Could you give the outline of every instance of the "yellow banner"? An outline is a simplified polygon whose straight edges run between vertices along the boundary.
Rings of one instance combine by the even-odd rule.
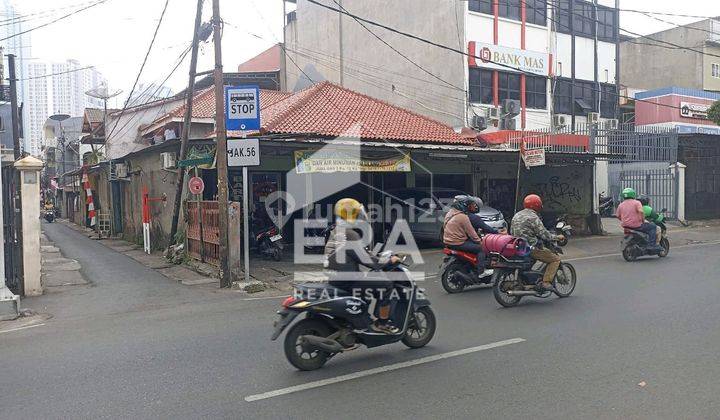
[[[411,160],[409,155],[405,155],[384,159],[365,159],[349,156],[344,156],[339,153],[321,155],[316,152],[310,151],[295,151],[295,158],[296,170],[297,174],[319,173],[348,172],[411,172]]]

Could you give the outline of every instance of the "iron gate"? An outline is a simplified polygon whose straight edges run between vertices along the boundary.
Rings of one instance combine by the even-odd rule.
[[[619,186],[614,188],[613,193],[615,197],[619,196],[622,188],[634,188],[638,195],[646,195],[650,201],[650,205],[658,212],[663,209],[666,209],[665,214],[666,218],[677,219],[677,181],[673,169],[648,169],[624,170],[619,173]]]
[[[15,223],[21,222],[15,210],[18,207],[16,189],[18,185],[19,174],[12,165],[2,167],[2,196],[4,255],[5,273],[5,279],[7,287],[16,294],[23,295],[23,279],[21,241],[18,240],[18,230]]]
[[[720,217],[720,146],[715,136],[705,135],[693,135],[691,136],[682,136],[680,141],[679,156],[679,161],[687,165],[685,180],[685,202],[686,218],[691,219],[704,219]]]

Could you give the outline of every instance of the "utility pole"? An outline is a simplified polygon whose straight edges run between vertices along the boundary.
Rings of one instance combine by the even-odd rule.
[[[202,17],[203,0],[198,0],[193,32],[193,39],[191,49],[191,57],[188,87],[186,93],[186,102],[181,139],[179,161],[185,160],[187,156],[187,152],[191,122],[192,111],[198,54],[199,42],[199,33]],[[185,184],[185,170],[180,167],[176,186],[176,190],[173,207],[173,213],[170,236],[170,243],[174,244],[179,221],[180,208],[182,204],[183,189]],[[198,207],[199,215],[202,210]]]
[[[216,143],[218,191],[220,247],[219,251],[220,255],[221,287],[230,287],[231,285],[228,261],[228,180],[227,153],[227,137],[225,119],[223,71],[221,48],[221,24],[219,0],[212,0],[213,12],[213,34],[215,61],[214,78],[216,133]]]
[[[14,157],[17,161],[22,155],[20,144],[20,135],[18,106],[17,89],[17,84],[15,62],[15,54],[8,54],[9,78],[11,110],[11,119],[13,140],[14,152]]]

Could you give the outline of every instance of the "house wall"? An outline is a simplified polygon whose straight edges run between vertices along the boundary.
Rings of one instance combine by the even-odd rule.
[[[710,19],[650,35],[657,42],[647,39],[634,40],[621,43],[620,47],[621,55],[621,83],[626,86],[639,89],[656,89],[668,86],[680,86],[686,88],[703,89],[703,55],[689,50],[689,48],[702,51],[704,42],[708,37],[706,30],[710,30]],[[657,47],[658,42],[665,42],[676,44],[687,48],[679,49]]]
[[[340,18],[337,13],[314,5],[304,0],[298,0],[296,13],[297,19],[286,26],[286,45],[291,59],[287,60],[288,89],[296,91],[306,87],[311,83],[293,63],[293,60],[314,82],[328,80],[354,90],[453,125],[465,125],[465,84],[467,60],[461,55],[427,45],[373,26],[368,28],[420,66],[438,76],[442,81],[429,75],[382,43],[350,17],[342,16],[342,38],[340,34]],[[464,2],[449,0],[386,1],[380,0],[343,0],[342,5],[351,13],[381,22],[391,27],[462,50],[467,49],[464,37]],[[343,66],[339,65],[342,45]]]

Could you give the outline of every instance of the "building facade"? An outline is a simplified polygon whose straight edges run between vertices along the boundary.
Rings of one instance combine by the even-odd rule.
[[[16,58],[16,77],[20,80],[17,86],[17,91],[19,102],[27,103],[28,84],[26,66],[28,62],[26,57],[31,57],[31,51],[30,38],[29,34],[16,35],[22,33],[26,28],[23,20],[13,5],[13,0],[2,0],[0,3],[0,12],[3,17],[3,22],[0,26],[0,38],[6,40],[2,42],[3,54],[13,54]],[[29,128],[28,119],[28,108],[23,108],[23,132],[27,133]],[[7,67],[3,65],[4,71],[3,78],[9,77]],[[3,63],[7,64],[7,59],[3,57]]]
[[[699,22],[648,35],[644,38],[626,40],[620,44],[622,66],[621,71],[621,83],[629,89],[642,91],[661,89],[670,86],[679,86],[690,89],[720,92],[720,19],[707,19]]]
[[[361,24],[352,18],[302,0],[298,0],[296,8],[288,16],[285,34],[288,58],[285,63],[288,89],[297,90],[319,80],[328,80],[429,116],[454,126],[477,126],[478,116],[486,122],[490,131],[502,129],[546,129],[556,125],[572,126],[586,122],[589,114],[598,112],[602,118],[617,118],[618,16],[614,1],[561,0],[555,3],[542,0],[399,1],[391,2],[347,0],[342,3],[345,11],[441,45],[435,46],[365,23]],[[509,112],[503,105],[506,100],[519,101],[519,112]],[[511,124],[500,124],[498,120],[508,113],[515,115]],[[566,116],[558,120],[554,115]]]
[[[105,81],[101,74],[93,68],[89,68],[75,60],[68,60],[62,63],[52,63],[50,72],[54,75],[51,77],[52,91],[51,113],[64,113],[76,117],[82,116],[86,107],[103,107],[103,100],[86,95],[86,92],[101,85]]]
[[[48,87],[49,79],[49,66],[44,63],[36,62],[31,62],[26,65],[26,74],[28,79],[25,85],[26,89],[26,93],[24,101],[25,129],[24,133],[25,149],[28,153],[34,156],[40,156],[42,146],[44,137],[43,127],[49,115],[49,91]]]

